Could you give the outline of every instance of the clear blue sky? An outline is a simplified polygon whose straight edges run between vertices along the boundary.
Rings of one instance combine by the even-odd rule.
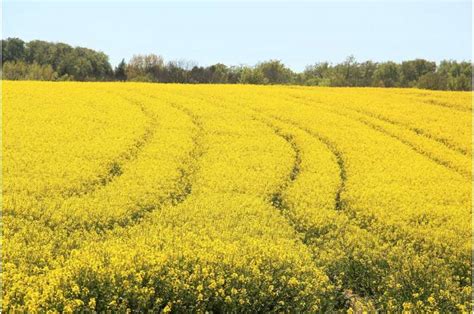
[[[3,0],[3,37],[19,37],[27,41],[35,39],[58,41],[100,50],[109,55],[111,63],[115,65],[123,58],[128,59],[137,53],[157,53],[167,60],[188,59],[204,65],[220,62],[230,65],[246,64],[251,65],[267,59],[279,59],[295,70],[302,70],[307,65],[320,61],[341,62],[351,53],[359,60],[371,59],[377,61],[391,60],[398,61],[420,57],[436,61],[444,59],[471,60],[472,34],[471,20],[472,16],[471,1],[352,1],[267,1],[178,1],[171,2],[157,1],[31,1]]]

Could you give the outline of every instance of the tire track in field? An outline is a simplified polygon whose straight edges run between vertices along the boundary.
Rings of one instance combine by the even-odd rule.
[[[246,114],[251,115],[255,119],[267,125],[278,136],[282,138],[291,146],[295,153],[292,168],[287,177],[274,192],[270,192],[267,196],[267,200],[273,207],[279,211],[300,238],[300,240],[313,256],[313,258],[317,258],[314,252],[316,248],[312,246],[312,242],[321,236],[319,232],[315,232],[313,227],[308,227],[302,226],[296,218],[290,214],[294,207],[286,201],[283,196],[285,191],[297,180],[300,173],[302,158],[301,149],[295,141],[295,134],[289,130],[293,128],[301,131],[322,144],[328,149],[335,158],[339,171],[338,176],[340,182],[334,194],[334,209],[354,223],[356,227],[372,233],[367,227],[361,225],[352,219],[352,214],[344,211],[347,206],[342,194],[344,193],[347,177],[346,172],[344,155],[330,139],[298,124],[290,119],[284,119],[268,113],[264,113],[247,105],[240,103],[241,108],[232,108]],[[345,287],[341,286],[341,309],[349,307],[353,307],[354,299],[361,299],[358,294],[360,291],[353,291]],[[211,101],[213,106],[229,109],[230,108],[215,101]],[[278,121],[285,125],[290,126],[288,128],[277,126],[272,121]],[[209,98],[205,98],[205,95],[201,94],[204,98],[200,100],[210,103]],[[241,109],[246,107],[247,111]],[[193,99],[197,98],[193,95]]]
[[[168,197],[160,200],[159,204],[135,204],[140,209],[127,216],[121,217],[103,222],[94,221],[89,224],[83,224],[70,228],[65,228],[67,234],[75,233],[79,227],[88,231],[92,231],[100,235],[111,231],[117,227],[130,227],[139,223],[144,216],[151,212],[168,205],[176,206],[187,198],[192,191],[192,180],[194,175],[198,168],[196,164],[203,153],[202,144],[200,140],[202,138],[203,130],[201,121],[186,108],[176,103],[169,103],[168,105],[173,108],[182,112],[190,118],[191,122],[195,127],[197,131],[192,136],[193,147],[183,160],[182,164],[178,171],[180,175],[177,181],[174,189],[170,192]],[[53,230],[58,228],[58,224],[48,219],[43,215],[36,217],[26,214],[20,214],[8,211],[9,215],[19,217],[31,221],[42,223],[46,227]],[[195,162],[187,164],[188,158]],[[138,153],[134,158],[139,158]],[[157,98],[146,95],[145,96],[152,98]],[[151,136],[148,143],[152,138]],[[119,175],[113,177],[119,177]],[[82,198],[84,195],[80,195]]]
[[[194,177],[198,170],[198,166],[197,164],[199,160],[204,153],[203,145],[202,140],[204,132],[204,128],[201,119],[188,109],[176,103],[172,103],[171,106],[181,111],[191,118],[190,119],[194,126],[196,127],[197,131],[191,138],[193,144],[193,148],[190,153],[191,158],[194,162],[187,168],[185,164],[180,168],[181,176],[177,183],[183,187],[183,192],[177,194],[173,196],[174,201],[173,205],[176,205],[184,201],[192,192],[193,185],[193,181]]]
[[[286,125],[299,130],[303,132],[313,139],[323,144],[331,153],[336,159],[339,170],[340,183],[336,191],[334,198],[334,210],[339,211],[344,209],[346,205],[341,195],[345,187],[346,173],[343,155],[332,142],[328,139],[296,124],[272,115],[263,113],[255,109],[245,106],[249,110],[262,117],[258,119],[273,129],[275,133],[286,141],[292,148],[295,153],[295,155],[292,169],[287,178],[271,196],[270,202],[272,206],[281,212],[283,217],[288,221],[290,225],[300,237],[301,241],[308,249],[312,256],[314,262],[318,267],[322,267],[316,261],[317,255],[314,251],[320,249],[313,245],[315,239],[321,236],[319,233],[314,231],[315,226],[302,226],[296,217],[292,217],[291,212],[295,210],[294,206],[289,203],[283,196],[286,190],[297,180],[300,173],[302,158],[301,149],[295,141],[294,131],[284,130],[270,121],[275,120]],[[341,285],[340,296],[341,300],[339,305],[340,309],[357,308],[354,300],[362,300],[357,291],[353,291],[345,286]],[[329,280],[337,286],[335,279],[328,275]],[[348,217],[347,213],[341,211],[341,214]]]
[[[344,199],[343,194],[346,188],[347,174],[346,167],[346,163],[344,155],[334,142],[330,140],[330,139],[307,127],[299,125],[298,123],[288,118],[282,118],[270,113],[265,113],[258,110],[245,104],[241,103],[239,105],[244,107],[265,119],[272,119],[291,126],[302,131],[325,145],[335,158],[339,169],[339,180],[340,182],[334,197],[335,203],[334,208],[336,211],[340,211],[349,218],[349,220],[353,221],[358,228],[365,230],[373,234],[373,229],[354,220],[355,217],[353,213],[345,213],[344,209],[346,209],[348,205]]]
[[[355,121],[358,121],[366,125],[372,129],[377,131],[387,136],[395,139],[412,149],[415,152],[423,156],[439,165],[444,167],[461,175],[462,176],[470,179],[471,175],[470,171],[463,171],[455,167],[449,162],[440,158],[436,157],[420,148],[415,145],[402,137],[393,134],[388,131],[382,127],[363,119],[357,118],[349,118]],[[348,118],[350,116],[343,115]]]
[[[471,152],[461,147],[456,146],[447,139],[433,135],[424,130],[419,128],[413,127],[407,124],[392,120],[384,116],[379,115],[368,111],[359,110],[346,107],[344,108],[355,111],[359,113],[368,117],[400,127],[410,131],[416,135],[421,136],[425,138],[436,142],[444,146],[454,152],[458,153],[462,155],[469,156]]]
[[[343,154],[331,140],[307,128],[301,126],[290,120],[285,119],[269,114],[266,115],[271,117],[271,118],[293,127],[302,131],[318,141],[324,144],[326,147],[332,154],[335,158],[338,166],[339,172],[338,174],[339,178],[339,185],[335,193],[334,199],[335,201],[335,210],[339,211],[345,209],[346,203],[342,197],[346,185],[347,175],[345,164],[345,160]],[[255,111],[262,115],[264,114],[256,110]],[[297,152],[299,153],[299,149]]]
[[[137,106],[139,106],[144,115],[144,117],[149,119],[150,123],[146,128],[142,135],[137,138],[129,148],[122,152],[115,158],[110,161],[106,172],[98,175],[97,178],[83,182],[79,187],[71,187],[59,192],[58,195],[64,201],[76,197],[80,198],[85,197],[106,186],[123,174],[122,168],[127,163],[137,159],[141,151],[150,143],[154,136],[156,127],[158,124],[157,119],[147,111],[145,106],[128,98],[119,95],[120,97]],[[41,220],[48,214],[45,212],[38,216],[33,216],[25,214],[13,213],[15,212],[9,210],[4,212],[4,214],[20,217],[29,220]],[[43,202],[51,195],[43,194],[45,195],[36,196],[35,200],[38,202]],[[51,228],[55,228],[57,226],[46,224]]]
[[[409,148],[413,151],[431,161],[441,166],[466,178],[471,178],[471,174],[470,171],[463,171],[454,166],[449,162],[440,158],[436,157],[413,144],[413,143],[407,140],[400,136],[391,133],[382,127],[375,124],[362,118],[358,118],[326,109],[328,111],[341,116],[349,119],[353,121],[361,123],[367,126],[373,130],[378,132],[388,137],[395,139]]]
[[[197,131],[191,137],[194,146],[187,156],[194,162],[186,163],[187,158],[184,158],[182,164],[178,170],[180,175],[176,183],[176,188],[170,192],[169,197],[158,204],[140,205],[141,210],[134,212],[130,218],[118,223],[119,227],[130,227],[139,223],[140,221],[146,214],[156,210],[168,204],[175,206],[185,201],[192,192],[193,186],[193,180],[198,169],[197,162],[204,153],[202,141],[204,130],[202,122],[196,115],[187,108],[174,102],[168,103],[168,105],[173,108],[184,113],[185,115],[189,117],[191,122]],[[142,95],[149,98],[157,99],[157,96],[145,94]]]
[[[297,124],[293,121],[280,118],[274,115],[264,113],[247,105],[240,104],[261,118],[256,118],[273,130],[276,134],[284,139],[292,148],[295,152],[296,158],[293,166],[293,170],[290,175],[290,182],[295,181],[298,174],[301,162],[301,156],[300,151],[293,139],[293,135],[285,134],[271,123],[265,120],[269,116],[273,119],[298,129],[304,132],[324,144],[333,155],[335,157],[339,170],[339,174],[338,174],[340,183],[335,193],[334,200],[335,198],[335,210],[343,210],[345,206],[345,202],[342,198],[342,194],[345,189],[347,176],[344,157],[342,153],[330,139],[307,128],[305,128]],[[225,106],[218,104],[217,105],[214,100],[214,105],[223,108],[229,109]],[[209,102],[201,92],[202,99],[200,100]],[[279,203],[277,194],[275,202]],[[242,112],[242,108],[238,110]],[[272,200],[275,195],[272,195]]]
[[[424,105],[446,108],[450,110],[458,111],[460,112],[471,113],[471,109],[466,108],[454,105],[451,105],[447,103],[434,99],[418,99],[421,98],[416,95],[414,98],[418,98],[415,100],[420,102],[426,104]]]
[[[290,125],[303,131],[314,138],[325,144],[336,158],[340,171],[341,183],[336,193],[335,202],[335,210],[339,211],[357,228],[365,231],[372,235],[375,243],[388,241],[396,246],[396,241],[379,236],[376,227],[363,224],[358,221],[353,212],[346,212],[341,209],[347,209],[347,205],[342,197],[342,192],[344,191],[346,179],[346,172],[343,154],[338,149],[330,140],[307,128],[299,125],[290,119],[284,119],[271,114],[266,114],[274,119]],[[341,299],[340,303],[341,309],[350,309],[358,311],[360,304],[369,303],[375,301],[378,295],[369,293],[362,287],[352,286],[348,283],[343,282],[340,286]],[[314,233],[312,227],[306,228],[298,226],[298,221],[285,214],[285,216],[296,231],[303,236],[302,241],[311,251],[314,249],[318,250],[318,247],[312,248],[312,244],[314,240],[320,237],[319,233]],[[287,205],[283,199],[281,209],[291,211],[291,207],[286,207]],[[337,286],[338,279],[330,278],[330,280]],[[352,256],[348,255],[349,268]],[[401,238],[411,238],[406,235],[402,235]],[[343,227],[341,232],[345,232]]]
[[[83,197],[92,194],[97,190],[108,185],[114,180],[122,175],[123,171],[122,169],[125,164],[137,159],[140,153],[149,143],[153,138],[155,134],[155,129],[158,124],[157,119],[150,114],[143,105],[127,98],[120,95],[120,97],[135,105],[139,106],[144,116],[150,120],[149,124],[141,135],[133,141],[133,143],[125,150],[120,153],[109,162],[105,172],[100,174],[95,178],[81,182],[80,186],[70,187],[58,192],[54,195],[60,196],[64,200],[75,197]],[[35,200],[41,202],[52,195],[45,194],[35,196]]]
[[[458,146],[450,142],[448,139],[431,134],[425,130],[412,126],[407,123],[405,123],[393,120],[382,115],[367,110],[363,110],[342,105],[342,108],[346,109],[376,120],[394,125],[411,132],[417,136],[421,136],[431,141],[434,141],[444,146],[448,149],[459,154],[467,156],[471,156],[471,151]],[[302,98],[295,95],[290,95],[291,99],[287,99],[290,101],[293,99],[297,99],[301,103],[305,105],[311,106],[304,100]],[[320,104],[324,106],[324,103],[320,101],[312,101],[312,103],[316,103]]]
[[[300,125],[291,119],[278,117],[269,113],[260,113],[266,117],[270,117],[304,131],[308,134],[324,143],[336,158],[340,171],[341,184],[339,187],[335,197],[335,209],[351,209],[344,201],[343,193],[345,188],[346,177],[345,160],[343,154],[331,140],[306,127]],[[359,229],[369,233],[374,237],[374,243],[390,243],[397,246],[398,241],[393,238],[381,235],[377,231],[380,226],[380,221],[374,217],[373,224],[368,225],[360,221],[357,217],[356,212],[351,211],[347,212],[344,210],[340,213],[348,218],[350,224]],[[369,293],[362,286],[360,289],[355,287],[349,289],[344,285],[340,287],[343,289],[343,307],[347,307],[355,308],[355,300],[371,299],[373,297],[375,301],[378,295]],[[312,240],[317,238],[321,235],[311,233],[311,229],[306,229],[298,226],[297,221],[293,219],[283,211],[283,215],[290,223],[297,233],[303,235],[310,234],[301,240],[307,247],[311,247]],[[403,230],[399,230],[395,232],[400,235],[396,239],[405,239],[419,241],[419,239],[412,238],[412,236],[403,232]],[[239,106],[246,107],[254,111],[259,111],[239,102]],[[297,177],[292,181],[290,176],[289,183],[283,183],[283,187],[289,186]],[[284,199],[276,203],[285,205]],[[385,261],[383,254],[380,261]],[[349,264],[351,259],[349,255]],[[383,274],[383,268],[380,268]],[[295,165],[297,163],[295,157]],[[386,275],[382,274],[382,277]]]
[[[203,130],[202,122],[190,111],[186,108],[176,103],[169,103],[168,105],[182,112],[190,118],[191,122],[195,127],[197,131],[193,133],[192,138],[194,145],[191,151],[187,154],[194,162],[187,164],[188,158],[183,158],[183,164],[179,171],[181,174],[174,190],[170,192],[169,197],[158,204],[136,205],[141,209],[120,220],[109,221],[103,224],[82,225],[78,225],[71,229],[64,226],[52,225],[46,221],[42,223],[32,217],[28,216],[22,217],[35,223],[39,223],[55,232],[63,232],[67,238],[75,233],[79,233],[82,237],[90,237],[95,241],[103,241],[109,235],[113,235],[114,231],[120,228],[130,228],[139,225],[147,214],[160,209],[168,205],[175,206],[185,201],[192,191],[192,186],[193,178],[198,169],[197,162],[204,152],[201,141]],[[54,265],[59,259],[68,260],[72,253],[82,247],[85,242],[76,242],[72,244],[64,244],[61,242],[53,242],[55,249],[52,253],[53,257],[42,275],[55,271],[56,267],[63,267]],[[90,231],[94,236],[88,235]]]
[[[362,118],[358,118],[333,110],[323,107],[319,106],[319,108],[333,114],[335,114],[348,119],[365,125],[371,129],[378,132],[383,134],[383,135],[394,139],[398,141],[406,146],[416,153],[433,162],[441,166],[466,178],[471,179],[471,175],[470,170],[466,171],[463,171],[455,167],[447,161],[437,157],[425,151],[402,137],[393,134],[381,127]],[[299,104],[310,108],[315,108],[310,105],[302,101],[298,101]]]
[[[451,110],[462,112],[471,113],[472,108],[467,108],[454,104],[450,104],[444,101],[438,99],[439,95],[435,95],[428,93],[425,91],[417,90],[419,91],[407,89],[403,91],[396,91],[395,94],[402,96],[429,106],[433,106],[445,108]],[[431,98],[425,98],[429,96]]]
[[[275,133],[275,135],[283,139],[291,148],[295,154],[295,158],[292,167],[288,176],[288,180],[285,180],[280,186],[277,191],[270,193],[269,202],[276,208],[280,209],[283,204],[282,193],[292,182],[296,180],[300,170],[301,160],[301,156],[300,149],[295,142],[293,137],[290,133],[284,132],[279,128],[274,125],[270,122],[265,120],[262,114],[257,114],[262,117],[254,116],[256,115],[251,116],[253,119],[258,121],[263,124]],[[200,98],[201,101],[214,106],[228,110],[228,107],[214,101],[210,101],[200,92],[201,97]],[[238,109],[242,114],[246,115],[249,114],[241,109]],[[192,96],[185,95],[181,95],[185,97],[189,98]],[[195,95],[192,99],[196,99]],[[235,111],[235,108],[231,109]]]
[[[123,173],[123,168],[125,164],[137,159],[140,153],[151,141],[155,135],[156,129],[158,122],[156,118],[148,111],[144,105],[126,97],[120,96],[122,98],[139,107],[144,116],[150,120],[150,122],[141,136],[135,140],[131,146],[120,154],[110,162],[106,172],[99,175],[93,180],[82,183],[80,188],[75,187],[67,189],[60,194],[64,199],[87,196],[100,188],[105,187],[118,177],[120,177]]]
[[[132,219],[132,224],[128,223],[122,224],[122,227],[135,224],[139,220],[147,213],[157,209],[169,203],[173,206],[175,206],[183,202],[192,192],[193,178],[198,169],[197,163],[204,152],[202,142],[204,128],[201,119],[187,108],[175,102],[169,102],[167,105],[187,115],[197,131],[191,134],[191,140],[193,143],[193,147],[184,159],[182,164],[178,170],[180,175],[176,183],[177,188],[170,192],[169,197],[158,205],[156,204],[151,204],[143,208],[144,210],[134,213]],[[141,93],[142,96],[152,99],[158,99],[158,96]],[[188,156],[194,162],[187,164],[186,162]],[[132,92],[136,92],[138,91],[130,90]]]
[[[297,178],[300,172],[302,159],[301,150],[294,140],[294,136],[288,132],[284,132],[281,128],[279,128],[271,123],[259,118],[254,117],[269,127],[277,136],[281,138],[290,146],[294,153],[294,158],[292,167],[285,181],[281,183],[278,189],[270,194],[269,201],[273,207],[281,211],[289,207],[283,196],[284,193],[289,187]]]
[[[275,119],[289,124],[294,126],[294,127],[306,132],[306,133],[319,139],[319,135],[311,130],[305,127],[300,126],[292,120],[288,119],[283,119],[270,114],[267,114]],[[357,226],[361,229],[367,230],[369,232],[373,234],[373,231],[377,231],[377,229],[371,226],[363,225],[358,222],[356,217],[354,214],[356,213],[351,213],[347,216],[350,220],[354,221]],[[338,162],[339,166],[342,166],[341,171],[341,175],[344,174],[344,179],[341,183],[342,191],[344,191],[344,184],[346,180],[344,164],[341,165],[339,159]],[[341,203],[338,207],[336,204],[336,208],[348,208],[343,199],[338,198]],[[401,238],[406,238],[411,240],[415,240],[413,238],[407,235],[401,235]],[[337,154],[337,147],[333,147],[330,151],[334,153],[332,154]],[[387,239],[383,239],[388,241],[393,242],[393,240]],[[381,222],[376,219],[374,219],[374,222]],[[338,190],[339,198],[341,195]],[[331,146],[332,146],[332,143],[327,143]],[[322,141],[324,144],[324,137]],[[345,159],[340,160],[343,162]],[[343,158],[343,155],[340,156]],[[335,149],[336,151],[332,150]],[[355,222],[354,218],[356,219]],[[337,200],[337,195],[336,198]]]
[[[362,223],[358,220],[356,212],[351,211],[351,212],[346,214],[350,221],[352,221],[355,225],[357,227],[368,232],[383,242],[387,242],[397,246],[397,240],[394,240],[394,238],[384,236],[380,237],[378,234],[378,230],[380,227],[385,225],[384,222],[374,217],[372,223],[368,225]],[[409,241],[414,241],[418,242],[421,241],[426,241],[426,239],[421,239],[414,237],[410,234],[406,234],[403,230],[392,230],[397,234],[399,239],[405,239]],[[290,123],[298,127],[298,125],[290,120],[286,120]],[[348,208],[346,204],[344,204],[344,199],[342,208]],[[436,247],[436,243],[432,242],[428,242],[435,247]],[[469,173],[468,178],[470,181],[471,177]],[[430,159],[432,159],[428,156],[424,156]],[[308,128],[307,131],[312,132]],[[352,292],[347,295],[353,294]],[[278,119],[278,117],[272,116],[274,117]],[[301,128],[304,130],[305,128]]]
[[[292,166],[286,178],[275,190],[266,195],[266,201],[272,205],[288,223],[292,228],[304,247],[306,247],[312,257],[313,262],[318,268],[321,267],[316,260],[317,256],[315,252],[315,247],[311,244],[314,239],[320,237],[319,233],[314,231],[314,227],[306,227],[300,223],[296,217],[293,217],[291,213],[295,211],[294,205],[290,204],[284,197],[285,192],[298,178],[301,170],[302,156],[301,149],[295,141],[295,132],[289,130],[293,127],[307,134],[313,139],[323,144],[334,156],[338,164],[340,183],[335,191],[334,200],[334,210],[339,211],[344,210],[345,204],[342,198],[342,193],[345,187],[346,173],[343,156],[342,154],[330,140],[299,126],[294,123],[290,123],[271,115],[265,114],[249,106],[241,104],[246,110],[239,108],[235,108],[243,114],[249,116],[265,125],[275,133],[275,135],[283,139],[291,148],[294,152],[294,156]],[[350,304],[350,300],[358,298],[356,292],[347,293],[349,290],[344,288],[340,295],[343,300],[340,304],[340,309],[346,309]],[[228,107],[212,100],[212,105],[225,109],[229,109]],[[290,127],[281,127],[276,125],[272,120],[277,121]],[[203,94],[201,100],[211,103]],[[328,276],[329,280],[336,284],[333,277]],[[347,212],[341,214],[347,216]]]

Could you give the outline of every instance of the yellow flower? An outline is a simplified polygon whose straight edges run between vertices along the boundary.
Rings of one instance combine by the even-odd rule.
[[[102,300],[88,299],[87,308],[101,312],[126,311],[167,304],[163,311],[205,311],[207,298],[226,301],[223,311],[246,312],[250,304],[262,309],[273,303],[282,312],[337,312],[342,294],[363,311],[402,312],[440,312],[455,308],[465,312],[471,298],[471,200],[472,93],[424,91],[415,89],[341,88],[278,86],[146,84],[131,83],[25,82],[3,81],[3,185],[2,246],[4,287],[2,305],[5,312],[84,311],[83,297],[100,294]],[[375,292],[367,299],[363,297],[368,290]]]
[[[96,300],[95,298],[91,298],[89,301],[88,306],[90,309],[95,310],[96,304]]]

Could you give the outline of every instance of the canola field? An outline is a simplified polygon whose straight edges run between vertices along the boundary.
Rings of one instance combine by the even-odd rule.
[[[471,92],[436,92],[412,89],[320,88],[284,86],[188,85],[132,83],[52,83],[3,81],[2,309],[6,312],[80,312],[101,311],[122,312],[301,312],[308,313],[346,311],[470,312],[471,305],[471,121]]]

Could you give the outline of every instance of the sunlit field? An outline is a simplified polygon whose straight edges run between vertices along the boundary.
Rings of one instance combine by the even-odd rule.
[[[52,83],[3,81],[3,268],[3,311],[95,311],[232,312],[323,312],[340,310],[425,311],[469,311],[471,304],[471,92],[435,92],[415,89],[321,88],[286,86],[150,84],[142,83]]]

